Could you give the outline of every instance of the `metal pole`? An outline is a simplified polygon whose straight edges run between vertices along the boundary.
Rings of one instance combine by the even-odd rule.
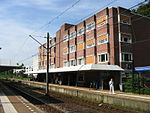
[[[49,91],[49,83],[48,85],[49,79],[49,33],[47,33],[47,50],[46,48],[47,52],[47,67],[46,80],[46,95],[48,95]]]
[[[134,93],[135,89],[134,90],[135,86],[134,88],[135,84],[134,79],[135,78],[134,73],[135,70],[134,67],[135,69],[134,64],[134,58],[132,61],[132,93]]]

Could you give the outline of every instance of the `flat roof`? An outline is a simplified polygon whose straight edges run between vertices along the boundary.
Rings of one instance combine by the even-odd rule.
[[[107,65],[93,64],[89,64],[85,65],[73,66],[68,67],[58,68],[49,69],[49,73],[53,73],[64,72],[68,72],[83,71],[95,70],[100,71],[124,71],[124,69],[123,69],[117,65]],[[44,70],[39,70],[35,71],[25,72],[25,74],[31,74],[42,73],[46,73],[46,69],[42,69]]]

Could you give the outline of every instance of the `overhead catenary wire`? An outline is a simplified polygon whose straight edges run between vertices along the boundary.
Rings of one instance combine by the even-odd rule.
[[[28,36],[30,37],[42,46],[46,49],[46,47],[44,45],[31,35]]]
[[[48,22],[42,26],[37,30],[34,31],[30,34],[32,34],[42,29],[47,25],[52,23],[55,19],[57,19],[69,10],[79,3],[81,0],[78,0],[75,2],[69,7],[63,11],[55,17],[53,18]],[[14,54],[14,59],[16,57],[24,46],[27,41],[27,40],[26,38],[24,42],[23,40],[23,42],[19,48],[18,52],[16,52],[15,56]],[[42,37],[41,35],[40,37]]]
[[[102,9],[109,6],[109,5],[114,3],[115,2],[119,0],[114,0],[109,3],[98,9],[87,15],[76,21],[75,23],[77,23],[81,21],[90,16],[101,9]]]
[[[66,40],[67,39],[64,39],[54,45],[52,46],[51,47],[51,48],[62,42]],[[130,45],[137,43],[135,42],[130,44],[125,45],[121,45],[121,47],[126,46],[132,46]],[[116,48],[120,47],[119,46],[115,46],[115,47],[110,48],[110,50]],[[136,21],[138,20],[134,20],[131,22]],[[146,40],[144,40],[145,41],[141,41],[142,42],[145,42]],[[149,39],[146,41],[149,41],[150,39]],[[137,42],[138,44],[140,41]],[[56,57],[59,58],[61,57]],[[141,17],[140,18],[141,20]],[[44,56],[45,56],[45,55],[44,54]],[[63,57],[62,56],[62,58],[63,58]]]
[[[56,44],[56,45],[64,41],[64,39],[62,40]],[[140,4],[139,2],[137,5],[133,6],[132,7],[132,8]],[[143,3],[145,2],[140,2]],[[110,19],[109,17],[108,19]],[[53,46],[55,46],[54,44]],[[130,9],[130,8],[129,7],[129,9]],[[117,16],[118,16],[118,15],[117,14]],[[117,23],[118,25],[118,22]]]
[[[18,49],[18,50],[13,57],[15,59],[17,55],[18,55],[21,50],[22,48],[23,50],[23,48],[27,42],[28,38],[26,38],[23,42]]]
[[[150,39],[144,39],[146,40],[142,40],[131,43],[125,45],[121,45],[121,47],[126,46],[131,46],[138,43],[142,43],[148,41],[150,41]],[[36,56],[37,55],[39,55],[39,53],[36,53],[24,59],[19,61],[18,63],[22,63],[22,62],[30,59]],[[110,49],[118,48],[120,46],[115,46],[111,48]],[[63,57],[56,57],[59,58],[65,58]],[[41,56],[45,56],[47,55],[43,55]],[[104,50],[103,48],[102,50]],[[149,34],[148,33],[148,35],[149,35]]]
[[[81,1],[82,0],[77,0],[77,1],[73,3],[70,7],[67,8],[55,17],[53,18],[48,22],[42,26],[38,29],[31,33],[32,34],[33,34],[42,29],[48,25],[50,25],[53,21],[57,19],[71,9]]]
[[[39,54],[37,53],[35,54],[34,54],[22,60],[18,61],[18,63],[21,63],[34,57]]]

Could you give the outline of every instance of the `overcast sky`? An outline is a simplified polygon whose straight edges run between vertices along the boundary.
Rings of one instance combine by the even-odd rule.
[[[76,24],[81,21],[82,18],[85,17],[90,14],[98,10],[104,9],[106,7],[114,7],[119,6],[127,8],[129,8],[140,2],[144,1],[142,0],[89,0],[80,0],[74,7],[69,10],[64,14],[55,20],[50,25],[46,26],[39,30],[39,28],[40,28],[47,23],[52,19],[68,8],[78,0],[0,0],[0,47],[2,48],[0,51],[0,59],[9,59],[13,61],[21,63],[20,61],[25,64],[28,65],[32,64],[32,58],[28,60],[23,60],[29,57],[38,52],[38,46],[40,45],[33,40],[27,36],[31,34],[34,36],[45,36],[46,32],[50,32],[51,36],[55,36],[55,33],[63,23],[69,23]],[[47,40],[41,37],[36,37],[41,43],[43,43]],[[108,6],[107,4],[108,4],[113,1],[115,1]]]

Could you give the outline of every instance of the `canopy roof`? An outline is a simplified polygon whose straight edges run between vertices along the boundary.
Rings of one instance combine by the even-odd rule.
[[[9,71],[7,70],[15,69],[19,69],[19,66],[8,66],[0,65],[0,72]]]
[[[123,71],[125,70],[120,67],[116,65],[106,65],[92,64],[88,64],[86,65],[72,66],[68,67],[58,68],[54,68],[49,70],[49,73],[53,73],[64,72],[68,72],[83,71],[95,70],[99,71],[101,70],[102,71]],[[27,72],[24,74],[28,74],[41,73],[46,73],[46,69],[42,70],[34,71]]]

